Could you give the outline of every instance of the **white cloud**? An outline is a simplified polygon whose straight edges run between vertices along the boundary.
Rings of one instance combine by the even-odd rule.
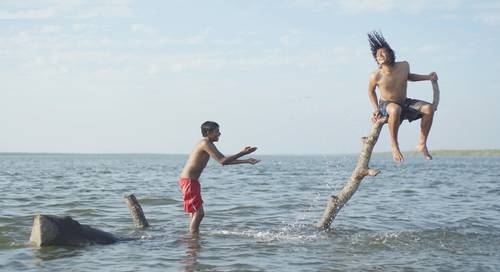
[[[315,11],[332,10],[338,11],[350,14],[356,14],[376,11],[380,12],[399,11],[411,13],[420,13],[427,10],[448,10],[457,8],[463,2],[460,0],[443,0],[439,1],[427,0],[409,0],[405,1],[397,0],[291,0],[288,2],[290,7],[307,8]]]
[[[103,49],[115,45],[112,43],[120,43],[108,38],[96,37],[78,37],[68,38],[68,34],[63,26],[53,25],[47,25],[38,27],[36,26],[31,29],[25,29],[18,31],[10,31],[0,36],[3,41],[0,45],[0,49],[10,51],[13,55],[23,57],[29,57],[29,54],[45,54],[52,51],[58,51],[69,50],[73,51],[80,50],[87,50],[96,48]],[[41,51],[39,50],[48,50],[46,51]]]
[[[479,15],[476,16],[476,20],[484,24],[491,26],[500,26],[500,12],[491,12],[489,13],[483,13]]]
[[[2,7],[2,11],[0,11],[0,19],[43,19],[54,18],[89,19],[99,17],[106,17],[110,18],[121,17],[130,17],[134,15],[134,11],[132,5],[132,1],[128,0],[108,0],[104,1],[94,0],[85,1],[77,0],[30,0],[16,1],[2,0],[2,6],[7,7],[11,6],[12,11]]]
[[[354,56],[358,54],[356,50],[348,47],[323,50],[298,52],[291,55],[278,48],[274,50],[238,50],[228,51],[225,45],[219,50],[193,53],[188,49],[182,53],[169,54],[166,50],[160,55],[151,53],[147,50],[139,52],[134,50],[118,51],[109,49],[121,45],[123,41],[102,37],[76,36],[68,40],[68,31],[94,29],[95,25],[72,25],[67,29],[61,26],[53,25],[47,25],[13,33],[9,33],[5,36],[4,43],[0,44],[0,51],[8,52],[9,57],[13,62],[13,68],[26,72],[38,73],[42,69],[49,73],[59,74],[66,73],[88,72],[91,68],[96,66],[97,76],[113,75],[122,76],[132,71],[136,74],[146,74],[153,75],[168,72],[181,72],[227,70],[251,70],[293,66],[301,68],[322,69],[327,69],[337,63],[347,62]],[[208,30],[191,36],[173,38],[169,37],[161,38],[154,36],[136,41],[132,46],[141,48],[156,47],[166,43],[178,45],[196,45],[206,41]],[[146,26],[138,24],[131,26],[131,30],[140,31],[149,30]],[[293,37],[302,35],[301,30],[292,30],[285,34]],[[247,44],[246,40],[242,39],[240,44]],[[55,35],[46,35],[46,33],[55,33]],[[45,31],[40,36],[40,30]]]
[[[176,44],[195,45],[204,43],[207,37],[209,30],[207,29],[201,33],[190,36],[184,37],[164,37],[159,39],[159,44]]]
[[[62,32],[64,29],[64,27],[59,25],[45,25],[40,27],[40,32],[44,34],[53,34]]]
[[[394,9],[396,6],[396,1],[392,0],[340,0],[337,2],[343,10],[350,12],[356,13],[370,10],[375,11],[386,11]]]
[[[157,74],[161,71],[160,67],[156,64],[151,64],[147,67],[146,72],[148,74],[153,75]]]
[[[420,52],[423,53],[436,53],[440,51],[443,47],[443,46],[435,44],[428,44],[423,46],[422,46],[416,49]]]
[[[302,33],[302,31],[298,29],[292,29],[280,37],[280,41],[283,45],[288,46],[295,45],[299,43],[300,41],[300,37]]]
[[[103,28],[103,26],[101,26],[93,24],[88,24],[76,23],[78,24],[73,24],[71,27],[72,30],[78,32],[93,32],[104,29]]]
[[[336,2],[337,1],[327,0],[291,0],[289,1],[288,2],[289,6],[297,8],[306,8],[317,11],[321,11],[335,6]]]
[[[30,9],[8,12],[10,11],[0,11],[0,19],[8,20],[35,19],[46,19],[52,17],[56,14],[56,10],[48,8],[50,9]]]
[[[154,35],[157,33],[156,29],[150,26],[145,25],[141,24],[132,24],[130,27],[130,28],[133,32],[137,32],[142,33],[149,35]]]
[[[132,8],[128,6],[122,5],[113,6],[109,6],[103,5],[105,6],[86,8],[78,11],[74,18],[83,19],[90,19],[98,17],[132,17],[134,13]]]
[[[223,70],[239,71],[265,69],[283,67],[311,68],[316,70],[334,66],[339,63],[349,62],[358,55],[358,50],[346,47],[336,50],[327,52],[323,51],[314,51],[298,53],[292,56],[276,52],[267,54],[253,55],[232,55],[223,53],[206,55],[165,56],[160,58],[151,56],[147,57],[152,64],[146,64],[146,69],[152,73],[159,73],[160,71],[183,72],[204,70],[208,71]],[[144,60],[145,56],[140,57]]]

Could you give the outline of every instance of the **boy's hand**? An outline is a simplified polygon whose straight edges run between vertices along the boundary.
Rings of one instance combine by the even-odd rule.
[[[248,160],[248,164],[249,163],[253,165],[261,161],[253,158],[249,158]]]
[[[249,146],[245,147],[242,151],[242,153],[247,154],[249,154],[253,152],[258,148],[256,147],[252,147]]]
[[[436,81],[438,80],[438,76],[437,75],[435,72],[432,72],[428,75],[430,76],[430,80],[432,81]]]
[[[376,110],[372,113],[372,123],[375,123],[378,119],[379,118],[382,116],[379,110],[378,109]]]

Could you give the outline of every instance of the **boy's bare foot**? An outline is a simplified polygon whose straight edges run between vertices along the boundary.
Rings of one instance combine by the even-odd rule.
[[[426,160],[432,160],[432,157],[429,152],[426,145],[424,144],[420,144],[417,146],[417,150],[423,153],[424,156]]]
[[[392,150],[393,160],[397,163],[402,163],[404,160],[404,158],[398,147],[394,147],[393,145]]]

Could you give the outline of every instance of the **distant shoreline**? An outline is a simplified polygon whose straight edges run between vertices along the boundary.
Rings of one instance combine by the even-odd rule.
[[[120,153],[84,153],[70,152],[66,153],[48,152],[0,152],[0,155],[37,155],[42,156],[59,155],[63,156],[68,155],[75,155],[90,156],[101,155],[105,156],[122,155],[140,155],[161,156],[165,155],[180,156],[187,156],[190,154],[166,153],[132,153],[128,152]],[[500,149],[477,149],[463,150],[444,149],[440,150],[432,150],[430,151],[433,156],[485,156],[496,157],[500,156]],[[331,155],[335,156],[350,155],[358,155],[358,153],[333,153],[331,154],[311,153],[309,154],[260,154],[255,156],[326,156]],[[416,151],[403,151],[402,153],[406,156],[421,156],[421,153]],[[392,153],[388,151],[384,152],[374,152],[373,156],[382,156],[389,155]]]
[[[492,156],[497,157],[495,156],[500,156],[500,149],[495,149],[473,150],[452,150],[445,149],[441,150],[430,150],[431,155],[436,156]],[[402,153],[407,156],[422,156],[421,152],[415,151],[403,151]],[[391,154],[391,152],[375,152],[374,155],[386,155]]]

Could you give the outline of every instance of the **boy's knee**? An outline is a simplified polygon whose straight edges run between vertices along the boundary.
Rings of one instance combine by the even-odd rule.
[[[428,104],[423,106],[422,106],[420,110],[421,112],[422,113],[426,115],[431,115],[435,112],[434,111],[432,107],[432,105]]]
[[[387,106],[386,111],[387,111],[389,115],[397,115],[401,114],[401,106],[398,105],[394,103],[392,103]]]

